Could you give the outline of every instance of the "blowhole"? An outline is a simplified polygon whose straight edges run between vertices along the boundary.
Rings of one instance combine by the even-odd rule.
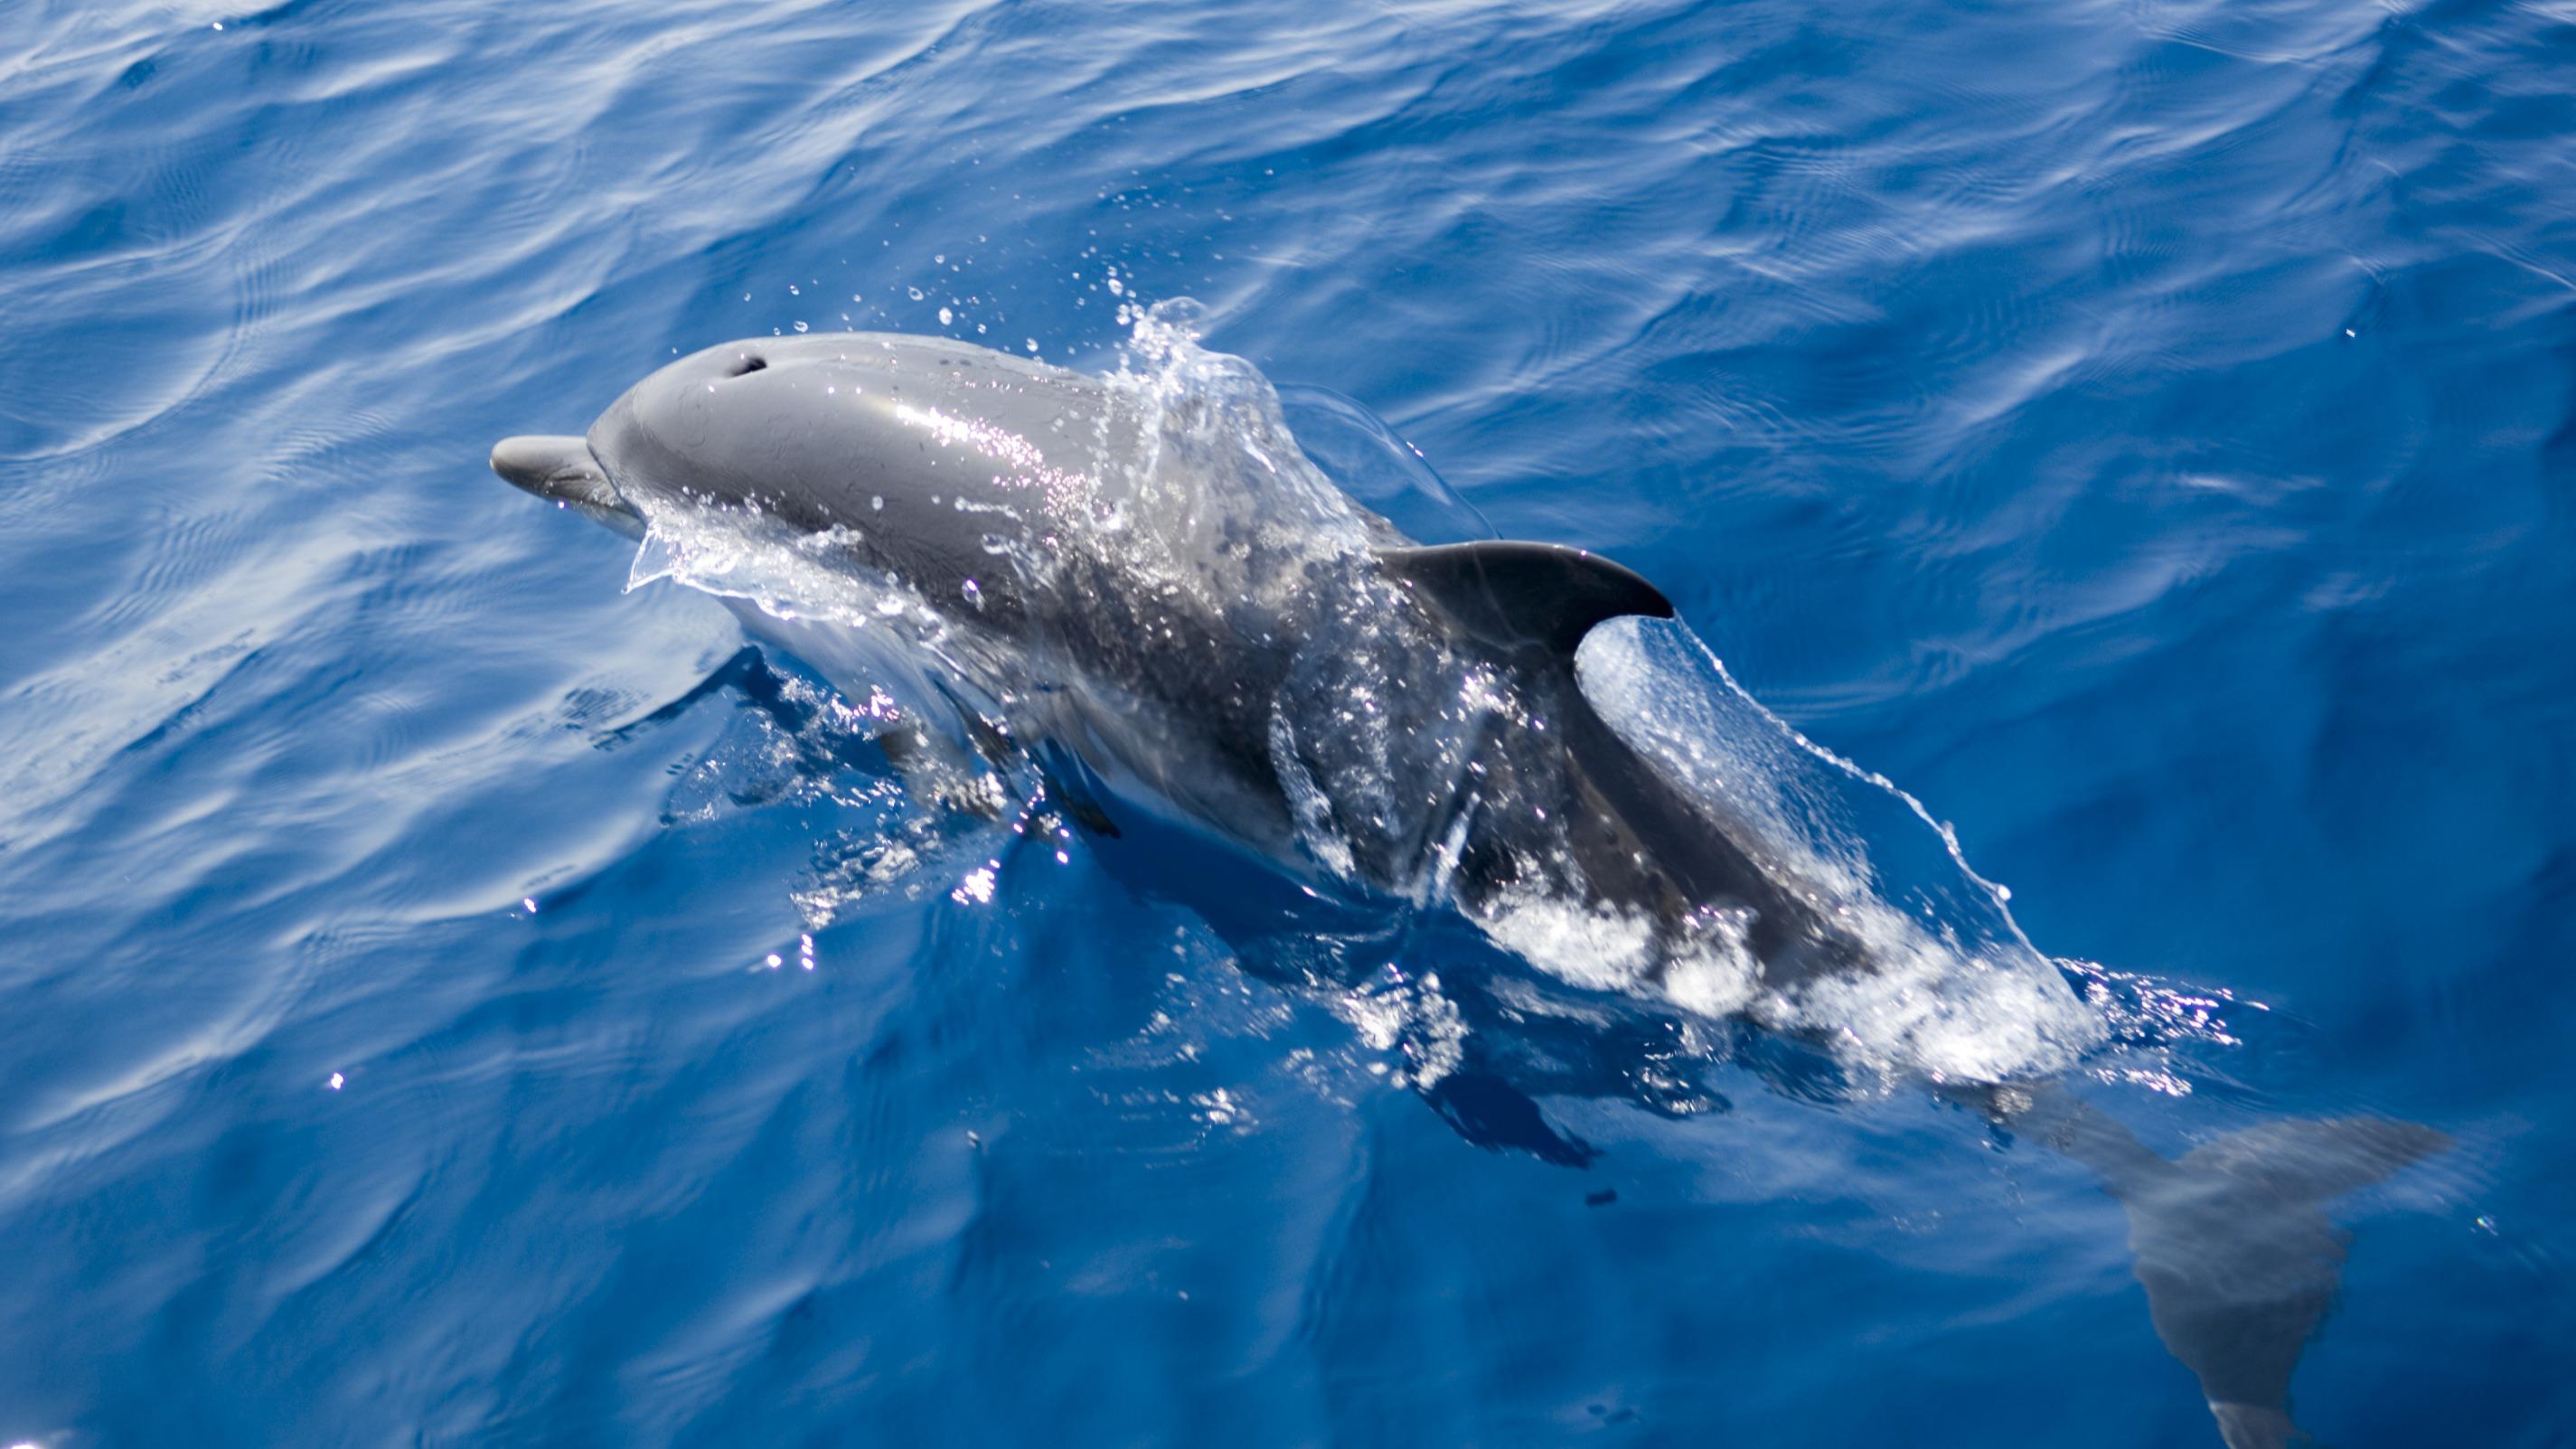
[[[765,369],[768,364],[760,355],[747,353],[740,356],[726,374],[729,378],[742,376]]]

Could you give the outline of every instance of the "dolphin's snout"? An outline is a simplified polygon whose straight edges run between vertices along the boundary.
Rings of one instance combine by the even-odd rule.
[[[507,437],[494,446],[489,461],[494,472],[513,485],[544,498],[603,509],[622,510],[623,503],[581,436],[525,436]]]

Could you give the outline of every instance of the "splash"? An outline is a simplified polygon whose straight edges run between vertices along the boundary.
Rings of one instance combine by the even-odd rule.
[[[1748,947],[1741,913],[1711,911],[1694,918],[1681,939],[1671,940],[1662,924],[1643,912],[1591,905],[1534,891],[1514,891],[1492,903],[1477,918],[1478,927],[1498,945],[1565,982],[1585,989],[1633,995],[1708,1017],[1729,1017],[1756,1007],[1761,999],[1760,965]]]
[[[745,603],[782,622],[813,621],[857,629],[909,630],[920,644],[935,647],[948,633],[947,619],[914,589],[890,573],[851,569],[833,560],[861,535],[848,527],[802,534],[751,508],[711,508],[651,490],[634,489],[627,495],[647,520],[625,587],[629,592],[663,580],[718,598]]]
[[[2063,1071],[2106,1040],[2109,1027],[2011,920],[2004,891],[1969,869],[1951,832],[1896,786],[1809,741],[1746,694],[1704,643],[1679,622],[1625,618],[1595,629],[1576,654],[1578,683],[1608,724],[1673,783],[1720,818],[1740,822],[1762,865],[1805,886],[1863,946],[1873,968],[1814,980],[1792,991],[1760,990],[1746,1002],[1746,1013],[1769,1027],[1822,1037],[1863,1066],[1977,1082]]]
[[[1424,455],[1360,402],[1332,390],[1314,385],[1284,384],[1275,388],[1282,416],[1293,429],[1299,449],[1346,493],[1419,543],[1440,544],[1499,538],[1490,521],[1433,469]]]
[[[1276,390],[1251,362],[1201,345],[1205,313],[1195,301],[1175,298],[1141,310],[1116,368],[1104,379],[1118,403],[1104,415],[1104,429],[1129,429],[1129,438],[1110,437],[1104,463],[1118,472],[1128,504],[1121,512],[1117,561],[1223,609],[1245,600],[1274,608],[1291,602],[1281,592],[1299,588],[1302,563],[1356,556],[1395,537],[1383,520],[1361,508],[1308,458],[1291,433]]]

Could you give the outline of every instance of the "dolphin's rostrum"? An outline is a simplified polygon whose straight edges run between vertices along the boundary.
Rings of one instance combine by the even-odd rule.
[[[1816,987],[1894,971],[1886,924],[1764,830],[1685,788],[1581,687],[1578,654],[1606,621],[1674,616],[1672,603],[1636,573],[1582,550],[1518,541],[1421,546],[1319,478],[1282,433],[1238,425],[1267,392],[1251,377],[1183,399],[950,340],[846,333],[744,340],[671,362],[620,397],[582,437],[510,437],[492,450],[491,467],[511,483],[636,537],[708,527],[855,590],[838,610],[755,583],[724,591],[748,627],[858,695],[891,683],[922,703],[955,703],[958,729],[913,721],[883,741],[900,767],[953,781],[969,746],[1069,760],[1116,802],[1215,831],[1307,876],[1455,907],[1515,950],[1541,925],[1565,926],[1679,1008],[1798,1026],[1781,1006]],[[2289,1372],[2331,1298],[2343,1248],[2321,1205],[2444,1145],[2432,1129],[2379,1120],[2277,1123],[2225,1138],[2168,1163],[2061,1087],[1916,1062],[1944,1091],[2092,1166],[2125,1208],[2156,1331],[2201,1384],[2231,1449],[2290,1443]],[[2080,1011],[2062,979],[2035,960],[2023,985],[2053,1007]],[[1099,802],[1078,799],[1075,813],[1106,828]]]

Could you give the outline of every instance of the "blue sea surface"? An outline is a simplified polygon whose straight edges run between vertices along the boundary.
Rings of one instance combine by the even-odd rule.
[[[1851,0],[856,4],[14,0],[0,49],[0,1443],[37,1445],[1325,1445],[2216,1446],[2198,1387],[2152,1330],[2117,1206],[2085,1169],[1927,1089],[1748,1059],[1631,1002],[1574,1036],[1489,1008],[1451,1034],[1474,1090],[1417,1090],[1423,1038],[1371,1028],[1382,979],[1335,982],[1244,959],[1228,923],[1295,889],[1257,860],[1143,832],[1042,851],[919,806],[793,659],[743,663],[741,626],[702,592],[628,581],[634,545],[497,482],[483,459],[503,434],[570,432],[671,356],[736,337],[853,328],[938,333],[1092,369],[1114,365],[1144,303],[1197,298],[1205,341],[1277,382],[1319,460],[1402,475],[1382,426],[1499,534],[1598,549],[1656,580],[1745,689],[1809,738],[1922,800],[2039,946],[2128,1023],[2072,1083],[2166,1156],[2252,1124],[2365,1113],[2434,1125],[2454,1146],[2336,1208],[2355,1236],[2339,1306],[2294,1381],[2299,1422],[2338,1446],[2576,1446],[2576,9],[2563,0]]]

